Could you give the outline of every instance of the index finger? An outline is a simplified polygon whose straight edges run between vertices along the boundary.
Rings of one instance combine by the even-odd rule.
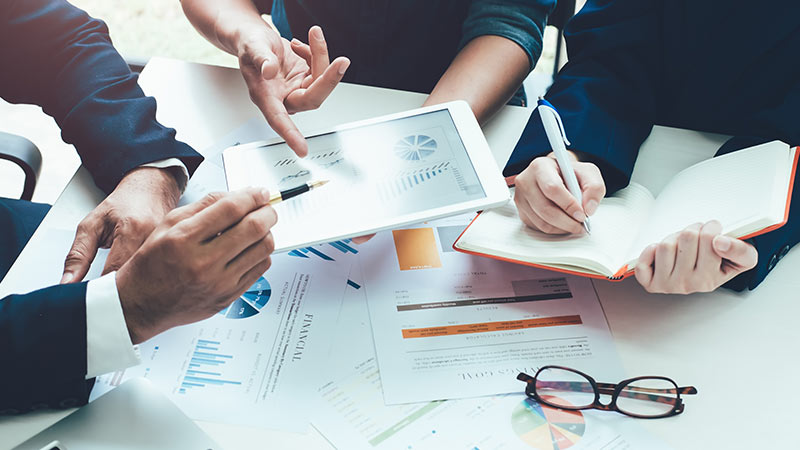
[[[285,140],[287,144],[298,156],[303,157],[308,154],[308,147],[305,139],[299,131],[289,116],[283,101],[271,95],[267,94],[262,96],[257,96],[253,99],[257,106],[261,111],[270,126],[279,136]]]
[[[185,220],[178,225],[186,228],[187,232],[196,242],[204,242],[216,237],[229,228],[237,223],[250,212],[260,208],[269,202],[269,193],[267,189],[250,187],[226,195],[212,205],[204,209],[192,217]]]
[[[64,261],[64,268],[60,284],[82,281],[86,275],[92,263],[101,244],[102,235],[104,231],[104,222],[96,220],[88,221],[84,220],[77,228],[76,235],[72,245]]]

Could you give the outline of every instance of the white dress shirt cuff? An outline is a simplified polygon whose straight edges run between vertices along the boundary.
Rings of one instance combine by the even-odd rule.
[[[139,167],[150,167],[162,169],[170,168],[174,167],[180,169],[179,173],[172,172],[177,177],[182,175],[182,179],[175,178],[182,193],[189,179],[188,169],[179,158],[169,158],[144,164]]]
[[[112,272],[97,279],[88,282],[86,296],[87,363],[87,379],[140,364],[140,357],[138,348],[132,344],[124,317],[115,280],[116,272]]]

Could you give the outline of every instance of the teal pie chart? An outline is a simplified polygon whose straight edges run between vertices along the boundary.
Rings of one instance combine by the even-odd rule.
[[[271,288],[269,282],[261,276],[256,283],[237,299],[227,308],[217,313],[224,316],[229,319],[243,319],[257,315],[267,304],[271,296]]]

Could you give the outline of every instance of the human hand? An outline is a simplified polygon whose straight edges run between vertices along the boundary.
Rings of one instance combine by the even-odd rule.
[[[349,59],[342,57],[336,58],[331,64],[322,28],[315,26],[309,29],[308,36],[309,44],[304,44],[295,38],[291,43],[266,27],[254,28],[243,30],[237,41],[237,53],[243,77],[248,87],[251,99],[261,111],[271,127],[282,137],[298,156],[305,156],[308,152],[307,143],[288,115],[296,112],[318,108],[339,83],[350,64]]]
[[[636,280],[649,292],[688,294],[696,292],[709,292],[714,290],[736,276],[755,267],[758,257],[756,248],[741,240],[721,235],[722,225],[717,221],[711,221],[704,224],[697,223],[667,237],[661,243],[650,245],[642,252],[635,269]]]
[[[180,190],[176,180],[167,170],[149,167],[140,167],[126,174],[111,194],[81,221],[77,228],[75,239],[65,260],[61,283],[79,282],[84,278],[99,248],[111,248],[103,270],[103,274],[116,270],[123,265],[140,246],[165,215],[175,207],[180,196]]]
[[[274,249],[274,241],[270,230],[277,220],[276,211],[268,204],[269,194],[265,189],[249,188],[237,192],[210,194],[198,202],[176,209],[167,215],[141,247],[115,275],[120,301],[131,338],[134,344],[144,341],[170,328],[198,321],[212,316],[223,309],[255,283],[271,264],[270,255]]]
[[[355,237],[351,239],[353,243],[358,244],[363,244],[367,242],[372,239],[375,235],[375,233],[370,234],[356,237]]]
[[[582,233],[585,217],[593,215],[606,192],[604,181],[598,167],[591,163],[578,161],[574,153],[569,152],[574,161],[572,165],[582,192],[582,204],[570,193],[563,180],[553,152],[548,155],[534,159],[528,167],[516,177],[514,200],[523,222],[530,227],[548,234]]]

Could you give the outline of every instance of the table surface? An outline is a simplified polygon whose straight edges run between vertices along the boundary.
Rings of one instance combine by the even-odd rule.
[[[800,252],[792,251],[782,260],[757,290],[740,294],[721,289],[713,293],[684,296],[646,294],[632,278],[618,283],[594,281],[627,375],[653,374],[670,376],[681,385],[695,385],[700,393],[687,399],[684,414],[671,418],[641,422],[646,429],[676,448],[759,448],[767,444],[790,444],[798,442],[793,426],[798,415],[792,408],[800,403],[800,385],[794,382],[799,363],[793,345],[800,342],[800,294],[800,279],[792,273],[800,262]],[[177,130],[177,137],[201,151],[260,112],[250,102],[243,81],[236,70],[154,58],[139,78],[144,91],[158,100],[158,120]],[[0,298],[13,292],[26,292],[42,286],[31,285],[30,270],[60,272],[61,259],[52,257],[52,267],[41,267],[42,256],[48,252],[42,237],[48,229],[73,228],[102,198],[102,193],[95,187],[85,169],[80,168],[0,285]],[[678,170],[712,155],[726,137],[656,126],[641,152],[632,178],[655,192]],[[319,110],[296,114],[293,119],[304,134],[333,125],[419,107],[425,98],[420,94],[341,84]],[[203,422],[197,423],[225,448],[284,448],[331,449],[331,445],[313,428],[305,435]],[[531,109],[506,107],[483,128],[499,166],[504,164],[520,135]],[[16,445],[73,411],[74,410],[40,412],[0,418],[0,449]]]

